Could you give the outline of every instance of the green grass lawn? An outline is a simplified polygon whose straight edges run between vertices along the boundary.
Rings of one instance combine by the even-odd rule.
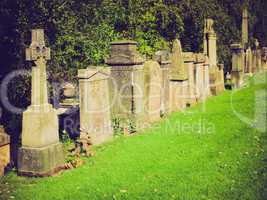
[[[71,199],[154,199],[201,200],[219,200],[223,199],[236,200],[267,200],[267,132],[265,128],[267,115],[264,109],[264,105],[267,101],[267,96],[262,96],[263,92],[267,93],[267,74],[258,74],[256,78],[252,78],[243,89],[232,91],[227,91],[222,95],[209,98],[205,104],[199,104],[182,112],[173,114],[142,133],[131,137],[119,137],[109,143],[96,148],[94,157],[86,159],[86,164],[79,168],[67,171],[57,177],[41,178],[30,178],[18,177],[14,171],[0,180],[0,199],[9,199],[13,198],[25,200],[30,199],[42,200]],[[253,123],[253,118],[257,119]]]

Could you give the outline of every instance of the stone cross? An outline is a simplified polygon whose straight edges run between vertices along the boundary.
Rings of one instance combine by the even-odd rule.
[[[32,90],[31,101],[31,105],[35,106],[38,105],[48,105],[47,84],[46,63],[47,60],[50,60],[50,48],[45,47],[44,34],[44,30],[42,29],[33,29],[32,32],[32,41],[30,47],[26,49],[26,60],[29,61],[33,61],[35,65],[36,66],[32,68]]]

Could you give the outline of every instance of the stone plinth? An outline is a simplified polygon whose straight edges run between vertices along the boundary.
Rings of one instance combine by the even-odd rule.
[[[144,86],[144,60],[137,51],[137,43],[132,41],[122,41],[111,43],[111,54],[106,62],[111,68],[111,77],[112,87],[111,100],[113,105],[112,108],[112,118],[118,118],[122,121],[130,119],[137,123],[141,120],[144,115],[144,104],[143,100]]]
[[[162,77],[161,86],[161,114],[163,115],[167,115],[169,112],[169,92],[170,94],[169,87],[169,78],[170,80],[169,70],[171,63],[170,56],[168,52],[166,51],[158,51],[157,53],[156,51],[154,58],[152,59],[156,61],[160,64]]]
[[[159,64],[155,61],[146,61],[144,64],[144,84],[145,82],[144,89],[144,103],[145,113],[147,118],[149,122],[153,122],[158,120],[160,119],[161,111],[161,103],[162,85],[162,81],[161,83],[162,78],[161,69]]]
[[[3,126],[0,126],[0,177],[4,175],[5,171],[5,169],[8,165],[10,162],[10,139],[9,135],[6,134],[4,130]]]
[[[80,127],[82,131],[88,133],[92,144],[97,145],[102,143],[112,138],[113,134],[111,122],[111,115],[110,110],[112,105],[110,104],[109,87],[109,81],[110,75],[103,70],[98,68],[88,67],[90,68],[78,70],[80,97]]]
[[[244,67],[243,52],[243,48],[241,44],[233,44],[231,45],[232,57],[232,64],[231,81],[234,88],[238,88],[242,86],[243,82],[243,71]]]
[[[195,69],[194,67],[195,57],[193,52],[184,52],[183,54],[184,64],[185,66],[188,70],[188,94],[187,105],[193,105],[197,102],[196,93],[195,76]]]
[[[18,157],[18,173],[22,175],[35,176],[46,176],[51,175],[59,170],[64,163],[63,151],[62,146],[59,142],[59,129],[57,111],[48,103],[47,88],[46,61],[50,59],[50,49],[45,47],[44,36],[44,31],[41,29],[36,29],[32,31],[32,41],[30,48],[26,49],[26,60],[33,61],[35,65],[32,70],[31,104],[23,114],[22,131],[22,146],[19,150]]]

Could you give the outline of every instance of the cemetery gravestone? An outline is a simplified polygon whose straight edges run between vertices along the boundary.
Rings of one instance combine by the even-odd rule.
[[[243,48],[241,44],[233,44],[231,45],[232,55],[232,67],[231,80],[234,88],[238,88],[242,86],[243,82],[243,67],[244,63],[243,58]]]
[[[144,104],[143,100],[144,84],[144,60],[139,54],[137,50],[137,42],[133,41],[120,41],[111,43],[111,53],[109,57],[106,62],[111,68],[111,77],[112,87],[111,100],[114,101],[114,105],[112,107],[112,115],[114,118],[118,118],[122,121],[132,120],[136,124],[140,124],[137,122],[141,121],[144,116]]]
[[[32,81],[31,100],[31,104],[23,114],[22,131],[22,146],[19,150],[18,155],[18,171],[20,175],[39,176],[47,176],[57,172],[61,167],[64,162],[62,146],[59,142],[58,118],[56,110],[48,103],[47,86],[46,61],[50,59],[50,48],[45,47],[44,32],[42,29],[34,29],[32,32],[32,41],[30,48],[26,49],[26,61],[33,61],[35,65],[32,69]]]
[[[10,139],[9,135],[6,134],[3,126],[0,126],[0,177],[4,175],[5,169],[10,162]]]
[[[87,133],[90,138],[90,141],[92,145],[100,144],[112,138],[112,134],[111,115],[110,111],[111,105],[110,106],[109,86],[109,82],[110,74],[103,69],[90,67],[90,68],[78,70],[80,97],[80,127],[81,131]]]
[[[173,111],[182,110],[186,108],[186,103],[188,96],[188,70],[184,64],[183,57],[182,49],[180,41],[177,39],[173,42],[173,46],[171,56],[170,80],[170,107],[171,111]]]

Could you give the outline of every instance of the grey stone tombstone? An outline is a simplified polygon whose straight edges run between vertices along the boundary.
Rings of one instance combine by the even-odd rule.
[[[111,67],[111,80],[112,84],[111,97],[111,101],[115,101],[112,107],[112,118],[119,118],[123,122],[128,123],[129,119],[138,126],[142,120],[144,116],[144,100],[143,96],[144,90],[144,60],[139,54],[137,50],[137,42],[133,41],[120,41],[116,42],[111,42],[111,52],[110,57],[106,60],[106,64]]]
[[[7,135],[5,131],[3,126],[1,124],[0,127],[0,177],[4,175],[5,169],[10,162],[10,139],[9,135]]]
[[[173,43],[173,46],[171,54],[171,58],[170,77],[170,102],[170,110],[173,111],[180,111],[185,109],[186,107],[187,100],[188,96],[188,69],[185,67],[188,67],[184,64],[182,48],[180,41],[180,40],[176,39]]]
[[[243,53],[243,48],[241,44],[233,44],[231,45],[232,57],[232,65],[231,80],[234,88],[238,88],[242,86],[243,82],[243,70],[244,66]]]
[[[33,61],[35,65],[32,69],[32,79],[31,100],[31,104],[23,114],[22,131],[22,146],[19,150],[18,155],[18,173],[22,175],[33,176],[46,176],[51,175],[59,171],[64,163],[63,152],[62,146],[59,142],[59,135],[58,118],[56,110],[48,103],[47,86],[46,61],[50,59],[50,49],[45,46],[43,29],[34,29],[32,32],[32,42],[30,46],[26,51],[26,61]]]
[[[94,146],[102,143],[112,138],[113,134],[111,120],[111,115],[110,111],[111,107],[111,103],[109,93],[109,80],[110,76],[104,69],[90,67],[86,69],[80,69],[78,72],[79,83],[80,113],[80,125],[81,131],[86,132],[90,137],[91,142]]]

